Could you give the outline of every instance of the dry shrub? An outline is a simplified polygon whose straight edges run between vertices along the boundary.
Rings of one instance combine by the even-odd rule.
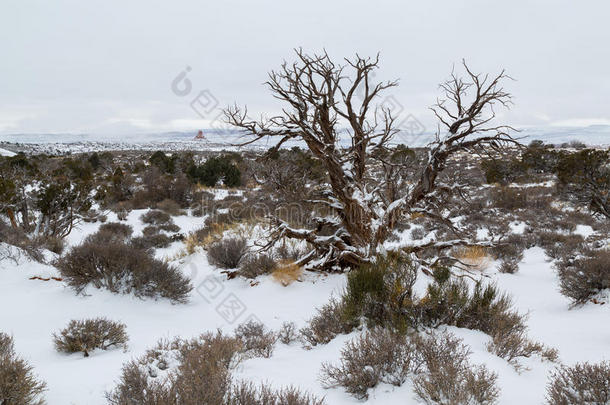
[[[411,329],[435,328],[444,324],[481,331],[491,336],[493,340],[489,347],[490,351],[506,359],[518,368],[516,358],[535,354],[552,361],[556,360],[557,352],[527,338],[525,318],[516,311],[509,296],[502,294],[494,284],[476,283],[472,288],[462,279],[452,280],[449,269],[440,267],[433,272],[435,282],[429,285],[426,293],[420,300],[413,296],[412,288],[416,278],[410,263],[378,258],[378,263],[352,270],[349,274],[346,290],[340,300],[334,299],[325,305],[301,332],[306,343],[312,346],[327,343],[340,333],[348,333],[364,320],[370,328],[379,325],[388,326],[398,331],[407,331]]]
[[[354,325],[345,321],[343,314],[344,310],[344,303],[332,297],[329,302],[317,310],[317,314],[308,322],[308,326],[300,330],[301,334],[308,345],[313,346],[320,344],[325,344],[329,342],[339,334],[349,333],[353,329]]]
[[[198,338],[186,341],[179,339],[168,341],[160,341],[155,348],[146,352],[144,356],[125,365],[118,386],[106,395],[110,404],[119,405],[141,404],[150,405],[174,405],[223,404],[230,387],[230,369],[236,365],[235,358],[242,345],[238,339],[218,333],[205,333]]]
[[[383,382],[397,386],[403,385],[408,376],[418,370],[420,365],[415,348],[415,344],[408,337],[380,328],[376,328],[347,343],[341,351],[341,362],[339,366],[335,366],[328,363],[323,363],[321,379],[326,388],[341,386],[349,393],[360,399],[368,399],[368,389],[372,388]]]
[[[519,261],[510,259],[503,259],[498,269],[500,273],[514,274],[514,273],[518,272],[519,266]]]
[[[117,222],[110,222],[101,225],[98,230],[98,233],[106,233],[116,235],[118,239],[124,240],[128,239],[133,233],[133,229],[130,225]]]
[[[558,273],[560,280],[560,292],[572,300],[573,305],[581,305],[585,303],[601,291],[605,289],[610,289],[610,251],[606,250],[589,252],[588,257],[580,258],[570,261],[566,260],[558,264]]]
[[[210,245],[221,240],[225,231],[236,228],[236,224],[226,224],[213,222],[188,234],[185,240],[185,248],[188,254],[194,253],[197,247],[201,247],[206,248]]]
[[[59,255],[62,253],[65,247],[65,243],[64,239],[61,238],[56,236],[47,236],[44,241],[43,246],[50,251]]]
[[[279,283],[286,287],[296,281],[299,280],[303,273],[303,268],[295,263],[290,261],[282,261],[279,265],[271,274],[274,280]]]
[[[153,226],[159,231],[173,232],[175,233],[180,231],[180,227],[172,222],[164,224],[162,224],[157,226]]]
[[[155,234],[144,235],[140,237],[131,238],[130,245],[136,249],[147,250],[151,249],[164,248],[168,247],[172,242],[172,238],[164,234],[160,233],[153,233]]]
[[[462,280],[430,284],[426,296],[418,303],[419,323],[428,326],[435,327],[443,324],[482,331],[492,337],[492,341],[488,346],[489,351],[509,361],[515,368],[519,369],[518,357],[529,357],[535,353],[545,359],[555,361],[557,357],[557,352],[539,343],[533,342],[527,337],[526,317],[520,314],[514,309],[512,301],[508,295],[502,294],[494,284],[482,285],[478,282],[471,291],[466,283]]]
[[[230,387],[230,367],[234,361],[235,354],[239,347],[239,343],[235,338],[224,336],[219,333],[213,334],[208,334],[202,338],[188,342],[181,350],[180,362],[173,379],[173,390],[179,399],[178,403],[189,404],[222,404],[225,397]]]
[[[114,390],[106,394],[109,403],[115,405],[199,405],[203,404],[218,405],[324,405],[322,400],[291,387],[274,391],[265,385],[258,387],[246,382],[232,384],[231,371],[237,365],[244,348],[243,342],[239,338],[223,335],[220,331],[215,333],[207,333],[188,341],[177,339],[170,341],[160,341],[155,348],[147,351],[145,355],[124,365],[119,384]]]
[[[522,324],[512,328],[507,328],[499,324],[492,333],[492,339],[487,345],[487,350],[492,353],[508,361],[517,371],[521,370],[521,366],[518,361],[519,357],[524,357],[528,358],[534,355],[538,355],[542,358],[549,361],[554,362],[558,360],[558,353],[556,349],[546,347],[541,343],[532,341],[526,334],[527,330]]]
[[[424,238],[425,235],[426,237],[426,231],[424,228],[418,227],[416,227],[412,229],[410,234],[412,239],[415,240],[420,240]]]
[[[41,244],[45,241],[38,238],[34,238],[30,239],[21,228],[14,228],[0,219],[0,242],[5,242],[7,245],[0,246],[0,260],[7,258],[12,260],[17,264],[18,264],[21,253],[25,253],[30,259],[40,262],[44,262],[44,257],[41,251]],[[18,247],[19,249],[12,248],[12,246]]]
[[[232,214],[228,213],[218,213],[207,217],[204,223],[205,227],[212,228],[229,228],[235,224],[236,220]]]
[[[153,379],[135,360],[123,365],[121,377],[117,386],[113,391],[106,393],[106,397],[109,404],[116,405],[176,405],[176,399],[167,384],[164,384],[165,380]]]
[[[557,405],[561,405],[610,404],[610,361],[606,361],[595,364],[587,363],[578,363],[571,367],[566,366],[562,366],[552,373],[550,382],[547,387],[547,393],[546,398],[548,404]]]
[[[171,199],[165,199],[158,203],[157,204],[156,208],[172,216],[182,215],[182,211],[180,205],[175,201]]]
[[[88,223],[94,223],[103,218],[104,216],[94,209],[91,209],[86,212],[80,215],[83,222]],[[104,221],[100,221],[104,223],[106,219],[105,218]]]
[[[324,405],[324,400],[316,397],[308,393],[303,393],[294,387],[283,388],[279,390],[275,390],[264,384],[258,387],[248,382],[241,382],[232,387],[225,403],[227,405]]]
[[[268,358],[272,355],[277,337],[272,331],[267,330],[262,323],[251,320],[249,322],[243,323],[236,328],[234,336],[242,342],[244,353],[250,357],[261,357]]]
[[[59,334],[53,334],[54,344],[57,351],[68,353],[82,352],[85,358],[89,356],[89,352],[95,349],[107,350],[113,346],[126,348],[128,339],[126,328],[124,324],[112,321],[100,317],[100,318],[81,320],[71,320],[67,327],[60,331]]]
[[[508,187],[499,187],[492,192],[492,203],[495,207],[504,209],[509,210],[514,210],[519,209],[526,208],[528,203],[527,193],[525,191]]]
[[[207,225],[193,232],[193,235],[200,245],[205,247],[216,241],[220,240],[226,230],[230,229],[226,224],[212,223],[213,224]]]
[[[299,339],[298,338],[298,334],[296,324],[293,322],[284,322],[278,332],[278,338],[280,342],[287,345]]]
[[[425,404],[462,405],[483,405],[496,403],[500,392],[496,385],[497,375],[489,370],[483,365],[475,367],[471,366],[468,359],[470,354],[468,347],[459,339],[448,333],[434,335],[417,339],[417,351],[422,358],[425,369],[414,378],[413,383],[415,393]]]
[[[507,261],[516,261],[517,263],[521,261],[523,257],[523,251],[529,247],[527,239],[524,236],[516,234],[512,234],[491,248],[491,253],[495,259],[501,259]]]
[[[467,265],[469,269],[477,270],[482,271],[489,267],[491,260],[485,248],[480,246],[467,246],[465,247],[461,247],[456,249],[454,255],[458,260]]]
[[[158,210],[150,210],[143,214],[139,219],[144,223],[154,225],[159,225],[166,224],[171,222],[171,216],[165,212]]]
[[[583,250],[584,246],[584,240],[581,235],[572,234],[570,235],[566,235],[554,232],[542,232],[537,235],[537,239],[536,241],[537,245],[543,248],[548,256],[553,259],[561,259],[573,255],[578,252]]]
[[[218,267],[228,269],[237,268],[241,260],[248,251],[247,242],[245,238],[229,237],[231,238],[225,238],[212,244],[208,248],[207,255],[209,263]]]
[[[4,333],[0,332],[0,404],[13,405],[41,405],[45,403],[42,398],[42,394],[46,389],[46,384],[36,378],[33,372],[33,368],[24,360],[18,357],[14,351],[14,345],[12,337]]]
[[[184,240],[185,250],[188,255],[194,254],[196,251],[198,247],[202,247],[204,246],[198,238],[195,232],[192,232],[187,235],[186,236]]]
[[[90,284],[97,288],[105,288],[114,293],[133,293],[137,296],[144,297],[164,297],[176,302],[186,302],[192,287],[189,280],[176,268],[156,259],[147,251],[136,249],[125,243],[113,241],[105,243],[100,243],[94,239],[87,238],[83,244],[73,248],[65,255],[56,261],[56,265],[68,285],[80,293]]]
[[[412,380],[415,392],[424,403],[433,404],[493,404],[500,393],[496,385],[497,376],[483,366],[473,367],[469,362],[470,351],[462,341],[449,333],[433,334],[423,337],[416,334],[406,335],[384,329],[378,328],[367,332],[347,343],[341,351],[341,365],[334,366],[327,363],[323,364],[321,378],[326,387],[341,386],[360,400],[368,398],[368,390],[383,382],[397,386],[404,384],[408,379]]]
[[[239,271],[239,275],[244,277],[253,279],[261,275],[268,274],[274,270],[277,266],[277,264],[271,255],[263,253],[261,254],[249,254],[244,257],[240,264]]]
[[[129,211],[125,208],[120,208],[116,211],[117,219],[120,221],[126,221],[128,217],[129,213]]]
[[[285,242],[280,245],[280,246],[276,248],[275,253],[277,257],[281,260],[288,261],[297,261],[305,253],[302,248],[295,243]]]

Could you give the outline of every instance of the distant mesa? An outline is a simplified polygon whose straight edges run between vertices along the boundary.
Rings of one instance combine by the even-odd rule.
[[[206,140],[205,136],[203,135],[203,131],[201,130],[200,129],[194,139],[197,140]]]

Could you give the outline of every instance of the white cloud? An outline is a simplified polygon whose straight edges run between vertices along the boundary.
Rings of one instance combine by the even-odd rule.
[[[342,1],[309,0],[307,8],[298,3],[266,0],[154,2],[109,0],[99,3],[65,0],[46,2],[25,0],[3,3],[0,10],[0,46],[3,52],[0,67],[0,106],[22,105],[42,108],[34,115],[0,118],[1,132],[100,132],[120,127],[124,130],[166,130],[204,126],[189,104],[200,91],[208,89],[221,106],[235,103],[247,104],[253,115],[278,112],[279,106],[262,84],[268,71],[279,67],[284,59],[291,60],[295,46],[318,52],[324,48],[338,61],[357,52],[370,56],[381,50],[380,79],[400,78],[400,86],[391,92],[410,111],[424,111],[414,115],[428,127],[436,126],[425,109],[435,101],[439,82],[447,77],[453,65],[465,58],[476,71],[496,73],[503,68],[517,81],[505,84],[515,97],[515,106],[502,119],[514,126],[547,124],[561,117],[597,117],[595,123],[610,120],[610,81],[608,77],[610,31],[607,27],[610,3],[604,0],[577,2],[569,0],[518,0],[507,2],[437,0],[433,2],[408,2],[400,0]],[[187,66],[192,68],[188,75],[193,91],[182,97],[171,91],[171,81]]]
[[[610,119],[604,118],[575,118],[571,119],[563,120],[553,122],[550,126],[559,127],[582,127],[598,125],[610,125]]]

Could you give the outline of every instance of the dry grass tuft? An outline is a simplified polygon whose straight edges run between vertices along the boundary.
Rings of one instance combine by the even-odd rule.
[[[284,286],[287,286],[294,282],[299,280],[303,273],[303,268],[299,266],[295,263],[291,261],[281,261],[277,269],[272,272],[272,276],[274,280],[280,283]]]
[[[185,251],[186,255],[190,255],[195,253],[198,247],[202,247],[204,246],[202,242],[203,241],[200,241],[195,232],[190,232],[185,238],[183,242],[185,245]]]
[[[455,252],[454,256],[462,262],[468,265],[470,269],[481,271],[485,270],[490,265],[492,260],[487,251],[484,247],[478,246],[470,246],[458,248]]]

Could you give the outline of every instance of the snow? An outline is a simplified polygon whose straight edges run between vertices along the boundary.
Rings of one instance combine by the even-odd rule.
[[[595,232],[591,226],[587,225],[582,225],[580,224],[576,226],[574,233],[575,234],[580,235],[585,239],[591,235],[595,233]]]
[[[16,154],[16,153],[9,151],[5,149],[0,148],[0,156],[6,156],[10,157],[11,156],[15,156]]]
[[[509,223],[510,228],[512,233],[517,234],[523,234],[525,231],[527,225],[525,222],[517,221]]]
[[[48,385],[47,400],[49,404],[105,404],[104,392],[113,388],[124,362],[141,355],[161,338],[181,337],[188,338],[219,328],[229,333],[240,323],[251,317],[261,320],[267,327],[277,330],[284,321],[294,321],[300,328],[333,295],[340,294],[345,285],[345,275],[306,274],[302,281],[283,287],[268,276],[259,277],[256,287],[240,277],[229,281],[220,271],[209,264],[203,251],[172,262],[191,278],[195,287],[187,305],[174,305],[166,300],[139,299],[128,295],[117,295],[90,287],[85,294],[78,296],[60,281],[28,280],[32,276],[59,276],[55,267],[21,258],[17,264],[9,260],[0,261],[0,308],[0,330],[13,335],[17,352],[31,363],[37,373]],[[542,249],[527,249],[517,274],[489,273],[500,289],[512,295],[518,311],[529,314],[530,337],[559,350],[561,360],[568,364],[578,361],[598,361],[610,358],[610,328],[605,320],[610,314],[610,306],[589,304],[569,310],[569,300],[559,293],[557,276]],[[289,345],[278,344],[272,357],[246,360],[235,371],[234,378],[268,383],[275,387],[294,385],[326,398],[326,404],[351,404],[362,403],[339,388],[324,389],[319,380],[322,362],[338,362],[343,344],[361,332],[355,331],[349,335],[338,337],[328,344],[306,350],[297,343]],[[504,360],[489,353],[485,347],[490,337],[480,332],[450,327],[450,331],[462,338],[472,349],[471,364],[483,364],[498,373],[501,392],[500,404],[542,403],[549,371],[556,365],[534,358],[521,361],[528,369],[519,373]],[[95,351],[86,359],[80,354],[61,355],[54,350],[51,336],[71,320],[103,316],[126,324],[130,340],[127,350]],[[410,383],[399,387],[382,385],[370,390],[369,404],[417,404]],[[68,243],[74,246],[96,230],[100,223],[81,223],[68,238]],[[204,218],[180,216],[172,218],[184,234],[202,225]],[[146,210],[137,210],[130,213],[127,221],[138,234],[144,226],[138,219]],[[227,316],[223,304],[235,298],[240,307],[239,316]],[[156,254],[169,257],[183,246],[179,242]],[[425,276],[417,280],[416,290],[423,291],[427,282]],[[117,220],[113,213],[108,213],[108,221]]]
[[[512,295],[517,309],[522,313],[529,312],[530,336],[558,349],[560,353],[560,357],[564,362],[571,363],[578,361],[599,361],[603,359],[610,359],[610,324],[599,320],[609,319],[610,309],[609,305],[601,305],[589,304],[569,310],[569,301],[566,297],[560,294],[556,272],[552,267],[541,248],[533,248],[526,251],[518,273],[514,274],[497,274],[498,285],[505,291]]]
[[[208,264],[204,254],[195,254],[180,268],[191,277],[196,288],[191,294],[190,302],[185,305],[173,305],[165,300],[145,300],[123,295],[117,295],[101,290],[89,289],[86,296],[77,296],[60,282],[29,280],[32,275],[59,275],[51,266],[30,262],[23,262],[17,266],[4,260],[0,266],[0,277],[3,293],[0,297],[1,308],[19,307],[18,311],[3,311],[0,317],[1,331],[14,335],[17,351],[32,363],[38,375],[48,383],[47,399],[49,404],[87,403],[92,404],[104,404],[104,391],[111,389],[119,375],[122,364],[132,358],[142,354],[162,337],[194,337],[208,330],[222,329],[228,332],[252,315],[259,319],[271,328],[278,329],[284,321],[293,320],[301,327],[313,313],[313,308],[324,304],[333,291],[338,291],[343,281],[340,276],[312,277],[306,282],[283,287],[266,277],[256,288],[241,279],[229,280]],[[80,354],[68,355],[56,353],[53,347],[51,336],[71,320],[103,315],[126,324],[130,338],[128,351],[117,350],[95,352],[87,359]],[[238,298],[244,312],[236,319],[225,320],[217,307],[230,298]]]
[[[489,238],[489,229],[485,228],[478,228],[476,232],[476,239],[479,240],[488,240]]]

